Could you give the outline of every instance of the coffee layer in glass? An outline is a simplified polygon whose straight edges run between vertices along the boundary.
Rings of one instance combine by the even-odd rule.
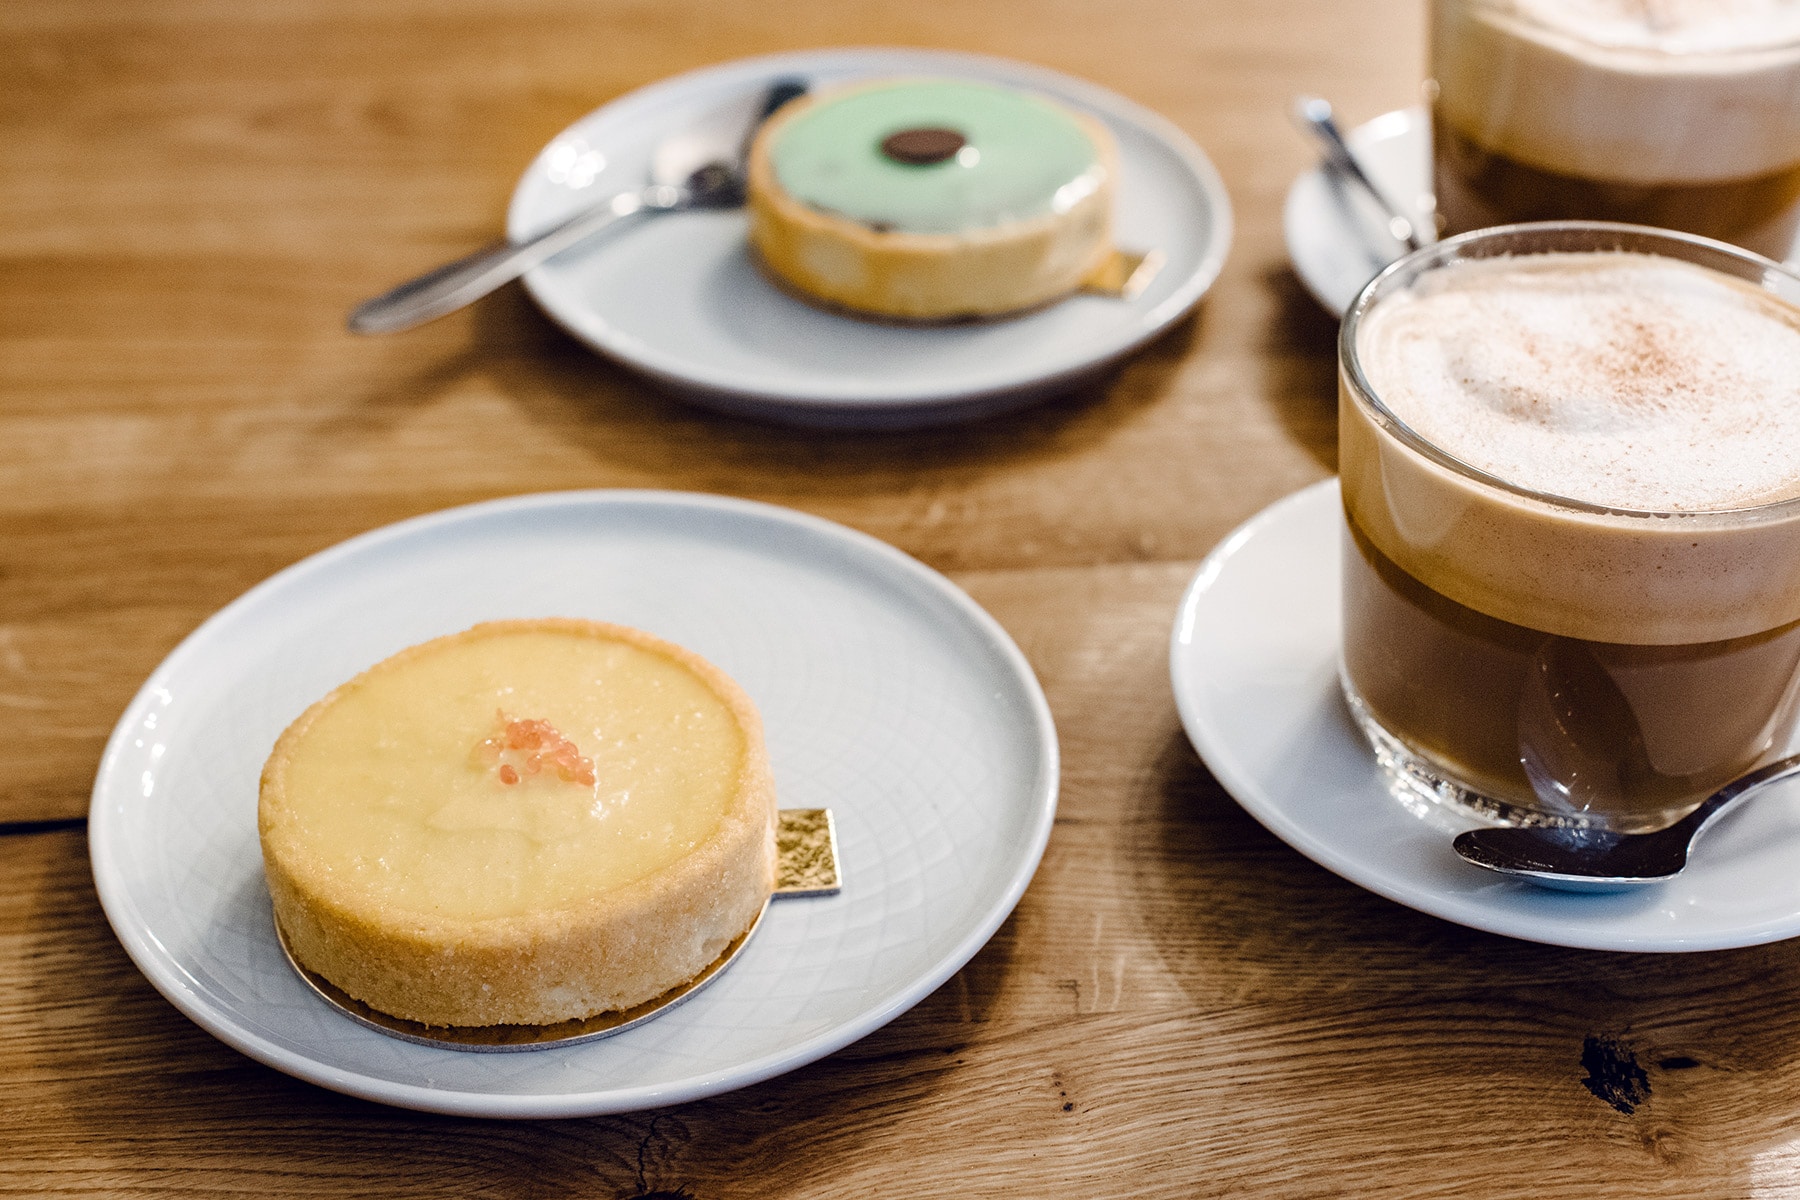
[[[1788,254],[1800,214],[1800,0],[1665,6],[1604,0],[1433,0],[1431,39],[1434,175],[1440,215],[1449,234],[1513,222],[1576,218],[1620,221],[1675,229],[1727,240],[1778,259]]]
[[[1493,618],[1449,599],[1411,576],[1380,552],[1349,520],[1346,531],[1343,569],[1345,636],[1342,671],[1356,716],[1430,764],[1464,793],[1450,797],[1504,820],[1527,823],[1536,818],[1600,819],[1611,828],[1636,831],[1661,828],[1682,816],[1712,791],[1777,754],[1794,726],[1800,665],[1800,621],[1748,637],[1679,645],[1637,645],[1568,638]]]

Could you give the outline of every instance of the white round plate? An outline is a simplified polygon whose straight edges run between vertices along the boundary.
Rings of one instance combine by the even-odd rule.
[[[1618,895],[1566,894],[1507,879],[1465,863],[1450,848],[1453,835],[1478,823],[1441,808],[1419,817],[1390,795],[1371,752],[1345,706],[1338,684],[1341,508],[1336,480],[1328,480],[1279,501],[1230,534],[1204,561],[1182,599],[1171,639],[1171,676],[1183,726],[1206,765],[1243,808],[1294,849],[1350,881],[1406,906],[1477,929],[1555,945],[1618,951],[1702,951],[1763,943],[1800,935],[1800,806],[1773,795],[1730,813],[1697,845],[1689,869],[1666,885]]]
[[[1404,243],[1393,237],[1373,199],[1320,164],[1296,177],[1287,194],[1283,213],[1284,235],[1292,265],[1306,289],[1327,310],[1341,317],[1369,279],[1408,251]],[[1362,166],[1384,195],[1412,217],[1414,228],[1430,231],[1435,207],[1432,189],[1429,117],[1421,107],[1389,112],[1350,131],[1346,137]]]
[[[424,516],[355,538],[282,571],[207,620],[156,669],[115,727],[95,783],[89,826],[93,869],[103,907],[126,950],[155,987],[195,1022],[251,1058],[331,1089],[408,1108],[489,1117],[568,1117],[657,1107],[728,1091],[813,1061],[884,1025],[942,984],[985,943],[1018,900],[1038,863],[1054,817],[1059,755],[1049,710],[1030,668],[1000,626],[948,580],[886,544],[821,519],[748,501],[672,493],[618,491],[522,496]],[[259,770],[277,734],[319,695],[400,648],[489,619],[547,615],[594,617],[641,627],[695,650],[734,676],[761,709],[781,805],[834,810],[845,881],[840,894],[775,903],[738,959],[703,991],[655,1020],[599,1042],[519,1054],[473,1054],[408,1044],[362,1027],[319,1001],[281,958],[264,882],[255,821]]]
[[[704,404],[747,415],[805,425],[896,428],[972,419],[1072,388],[1165,329],[1193,307],[1221,269],[1231,237],[1230,203],[1216,170],[1189,138],[1165,119],[1098,86],[1027,64],[957,53],[907,49],[846,49],[792,53],[739,61],[676,76],[627,95],[577,121],[550,143],[523,175],[507,215],[509,235],[525,236],[606,195],[644,183],[653,146],[783,78],[804,78],[814,89],[861,78],[906,75],[951,75],[1031,89],[1100,118],[1116,136],[1122,156],[1114,236],[1126,250],[1160,250],[1168,259],[1148,289],[1132,300],[1080,294],[1017,318],[931,327],[863,321],[808,305],[769,284],[751,260],[742,212],[693,212],[653,219],[585,243],[526,274],[525,287],[549,315],[578,339]]]

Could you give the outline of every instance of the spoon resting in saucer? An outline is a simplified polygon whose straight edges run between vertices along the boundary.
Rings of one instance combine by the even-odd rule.
[[[1318,139],[1326,153],[1326,167],[1362,189],[1384,213],[1390,234],[1413,252],[1426,244],[1413,218],[1409,218],[1371,178],[1335,122],[1332,107],[1322,96],[1300,95],[1292,103],[1291,114],[1297,125]]]
[[[1465,861],[1551,889],[1581,892],[1622,892],[1672,879],[1684,869],[1693,843],[1719,816],[1768,785],[1800,774],[1800,755],[1793,755],[1762,766],[1725,785],[1682,819],[1661,830],[1643,834],[1625,834],[1592,827],[1571,826],[1482,828],[1463,832],[1454,839],[1453,848]]]

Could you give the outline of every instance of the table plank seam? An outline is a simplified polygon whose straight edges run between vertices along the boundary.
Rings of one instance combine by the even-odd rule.
[[[86,816],[0,822],[0,836],[26,835],[50,832],[59,832],[86,828],[87,820]]]

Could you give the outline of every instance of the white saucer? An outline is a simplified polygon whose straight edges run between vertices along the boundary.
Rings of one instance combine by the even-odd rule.
[[[517,497],[425,516],[355,538],[275,575],[209,619],[157,668],[115,727],[95,783],[88,836],[102,906],[128,953],[157,989],[200,1026],[254,1059],[327,1088],[408,1108],[489,1117],[569,1117],[669,1105],[742,1087],[820,1058],[887,1023],[942,984],[983,945],[1014,906],[1037,866],[1055,814],[1059,754],[1048,706],[1026,661],[995,621],[945,578],[881,542],[818,518],[747,501],[674,493],[618,491]],[[493,618],[558,614],[602,618],[641,627],[694,649],[732,674],[761,708],[781,805],[834,810],[845,882],[839,895],[777,903],[731,968],[678,1008],[603,1041],[524,1054],[472,1054],[408,1044],[363,1027],[329,1008],[286,965],[274,931],[256,834],[258,774],[275,736],[316,697],[399,648]]]
[[[1287,194],[1283,212],[1284,236],[1293,269],[1311,295],[1327,310],[1341,317],[1367,282],[1385,266],[1408,253],[1406,246],[1391,235],[1377,206],[1363,192],[1318,165],[1296,177]],[[1434,210],[1430,117],[1422,107],[1387,112],[1345,135],[1369,175],[1383,193],[1412,217],[1415,229],[1432,230]],[[1800,266],[1800,245],[1788,257],[1789,266]]]
[[[1115,234],[1121,247],[1164,252],[1168,260],[1147,289],[1132,301],[1081,294],[1018,318],[929,328],[863,321],[810,306],[771,286],[750,260],[742,212],[698,212],[659,218],[585,244],[528,273],[525,286],[549,315],[578,339],[704,404],[732,412],[805,425],[895,428],[971,419],[1070,389],[1165,329],[1194,306],[1221,269],[1232,236],[1228,196],[1212,164],[1184,133],[1163,118],[1100,87],[1037,67],[996,58],[914,49],[851,49],[800,52],[739,61],[684,74],[631,93],[577,121],[550,143],[523,175],[508,214],[508,233],[523,237],[610,192],[642,185],[652,149],[662,138],[782,78],[801,77],[816,87],[863,77],[930,74],[962,76],[1035,90],[1101,118],[1118,139],[1122,166]]]
[[[1292,265],[1304,286],[1323,307],[1340,317],[1368,281],[1386,265],[1407,253],[1407,246],[1391,235],[1377,205],[1365,194],[1319,164],[1298,176],[1288,190],[1283,213],[1284,235]],[[1420,107],[1386,113],[1348,132],[1346,138],[1370,177],[1389,199],[1408,213],[1417,229],[1432,230],[1433,201],[1429,117]]]
[[[1417,817],[1388,793],[1370,750],[1345,707],[1337,682],[1341,510],[1336,480],[1327,480],[1279,501],[1233,532],[1206,558],[1182,599],[1171,639],[1171,675],[1182,723],[1207,767],[1249,813],[1299,852],[1352,882],[1417,910],[1481,930],[1555,945],[1619,951],[1700,951],[1758,944],[1800,935],[1800,804],[1793,790],[1761,799],[1729,814],[1697,846],[1689,869],[1666,885],[1621,895],[1581,895],[1553,892],[1498,876],[1465,863],[1451,851],[1452,835],[1477,823],[1442,809]]]

